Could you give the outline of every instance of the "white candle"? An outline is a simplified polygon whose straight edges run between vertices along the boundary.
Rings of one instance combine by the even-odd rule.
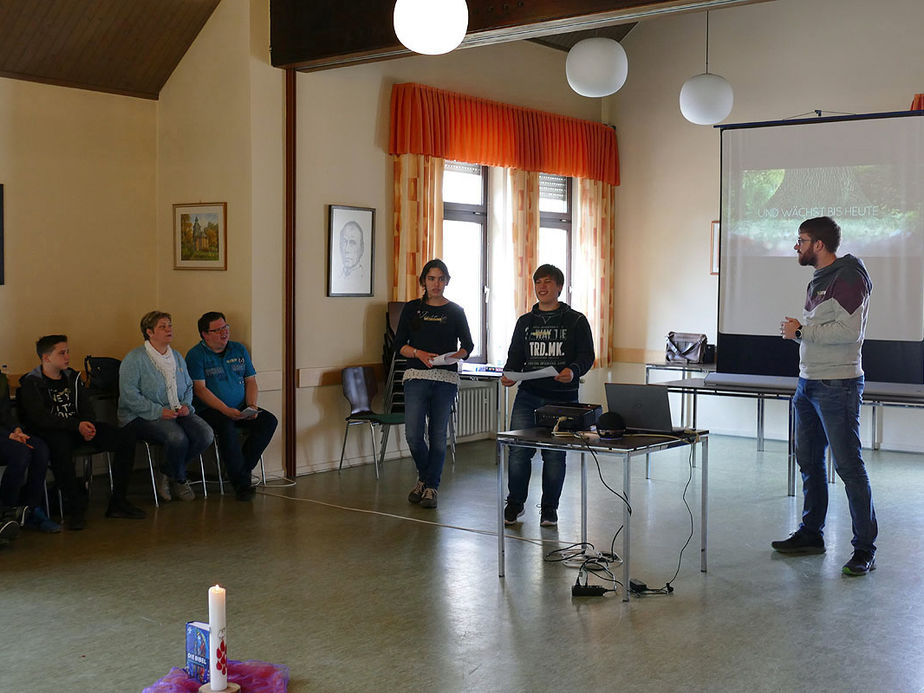
[[[227,687],[227,676],[228,668],[227,651],[225,639],[226,633],[226,590],[218,585],[214,585],[209,590],[208,596],[210,635],[209,654],[210,676],[210,686],[213,691],[224,691]]]

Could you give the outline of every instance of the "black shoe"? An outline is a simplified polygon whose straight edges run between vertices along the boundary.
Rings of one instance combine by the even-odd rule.
[[[147,516],[145,511],[135,506],[125,499],[111,498],[110,502],[106,511],[105,516],[109,518],[139,519],[143,519]]]
[[[252,486],[249,485],[245,487],[240,487],[236,489],[235,494],[236,500],[244,502],[248,502],[252,501],[256,494],[256,489]]]
[[[843,566],[842,570],[843,574],[850,576],[861,576],[876,569],[875,559],[874,554],[863,550],[855,550],[850,560]]]
[[[795,532],[786,540],[775,541],[771,542],[772,549],[782,553],[801,554],[818,554],[825,553],[825,547],[823,537],[815,535],[814,536],[800,529]]]
[[[79,512],[75,512],[65,518],[64,525],[68,530],[75,531],[79,531],[84,529],[86,525],[85,514],[82,510]]]
[[[525,512],[525,508],[524,504],[508,501],[504,510],[504,525],[514,525]]]
[[[13,520],[21,526],[25,524],[30,512],[29,507],[24,505],[25,506],[16,506],[4,507],[0,513],[0,521]]]
[[[8,543],[19,535],[20,531],[20,525],[16,520],[10,519],[0,520],[0,542],[4,543]]]
[[[541,507],[540,512],[540,526],[556,526],[558,522],[557,508]]]

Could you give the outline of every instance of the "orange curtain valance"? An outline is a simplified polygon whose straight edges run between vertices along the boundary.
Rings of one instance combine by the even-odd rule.
[[[435,156],[444,159],[591,179],[619,185],[617,137],[614,131],[606,125],[441,90],[414,83],[394,84],[392,91],[389,153]]]

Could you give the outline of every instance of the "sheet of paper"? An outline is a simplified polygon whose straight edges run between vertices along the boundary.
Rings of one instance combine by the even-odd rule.
[[[540,370],[527,372],[504,371],[504,376],[513,381],[522,381],[554,377],[558,375],[558,371],[553,367],[549,366]]]
[[[461,359],[455,358],[451,355],[456,352],[449,352],[436,356],[431,362],[431,366],[449,365],[457,364],[456,363]]]

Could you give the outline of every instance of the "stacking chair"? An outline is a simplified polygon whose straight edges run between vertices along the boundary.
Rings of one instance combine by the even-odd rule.
[[[378,414],[372,410],[372,401],[377,393],[377,387],[374,368],[368,367],[348,367],[341,371],[343,393],[351,407],[351,413],[346,419],[346,423],[340,462],[338,470],[342,468],[348,434],[351,426],[368,424],[372,441],[376,479],[379,479],[379,465],[383,464],[390,426],[404,424],[404,412]],[[380,453],[376,453],[374,425],[382,426],[382,441]]]
[[[218,442],[218,435],[215,434],[213,443],[219,487],[219,491],[220,495],[224,495],[224,477]],[[266,486],[266,476],[263,456],[262,453],[259,459],[260,469],[260,478],[261,480],[259,485]]]
[[[157,493],[157,487],[155,475],[155,467],[151,448],[157,444],[151,443],[139,439],[139,442],[144,445],[148,460],[154,498],[155,502],[155,506],[159,506],[159,499]],[[195,484],[201,483],[203,488],[203,497],[207,498],[208,494],[204,463],[202,455],[199,456],[201,476],[201,482],[196,481],[190,483]]]

